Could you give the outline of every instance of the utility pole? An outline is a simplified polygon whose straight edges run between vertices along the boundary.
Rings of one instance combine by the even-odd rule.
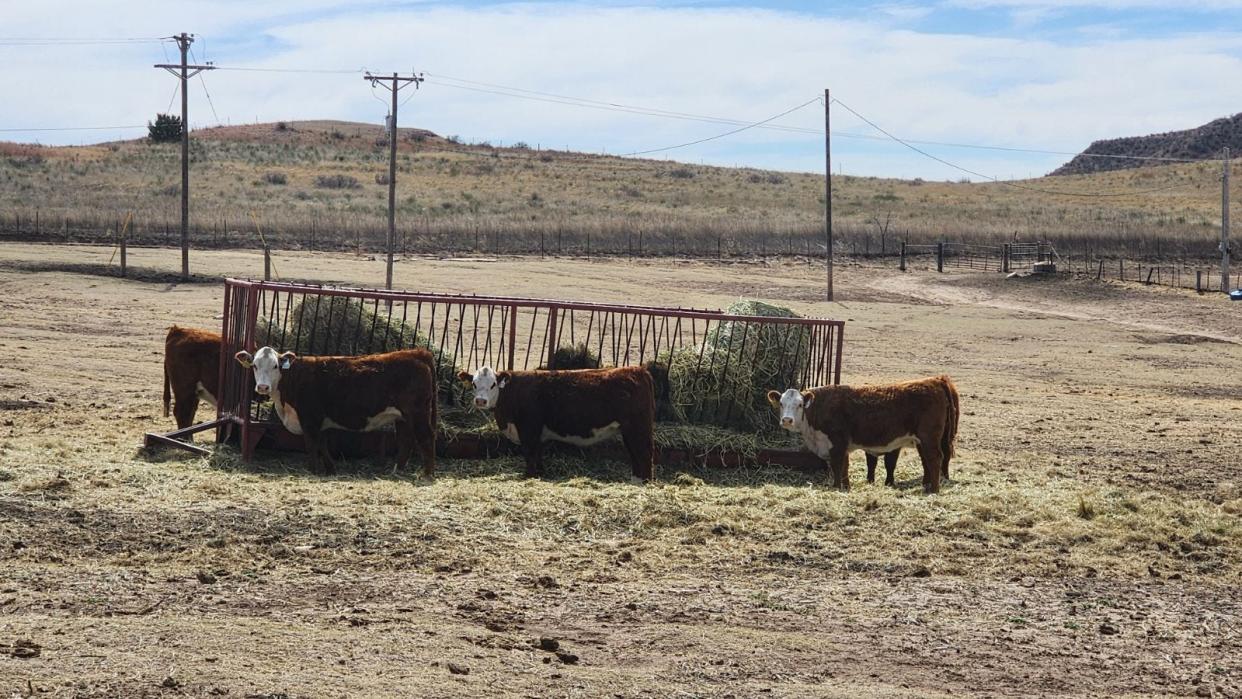
[[[416,90],[423,79],[422,74],[412,75],[404,77],[395,72],[390,76],[378,76],[368,72],[362,77],[370,82],[373,88],[380,82],[388,83],[384,86],[391,91],[391,110],[389,128],[390,156],[388,184],[389,189],[388,206],[388,227],[386,244],[387,254],[386,288],[391,290],[393,275],[393,255],[395,232],[395,203],[396,171],[398,91],[412,83]]]
[[[1227,294],[1230,290],[1230,261],[1229,236],[1230,222],[1229,218],[1230,200],[1229,182],[1231,161],[1229,148],[1225,146],[1223,154],[1222,185],[1222,219],[1220,248],[1222,253],[1221,290]]]
[[[194,36],[183,32],[179,35],[172,37],[178,44],[180,51],[180,64],[157,64],[153,67],[164,69],[180,79],[182,133],[181,138],[181,236],[182,258],[182,279],[188,279],[190,275],[189,268],[189,183],[188,134],[189,130],[188,115],[188,79],[202,71],[215,69],[210,63],[206,65],[187,65],[187,56],[190,44],[194,42]]]
[[[826,159],[825,174],[825,223],[827,270],[827,285],[826,300],[831,302],[834,298],[833,274],[834,252],[833,247],[831,166],[830,111],[830,91],[826,88],[824,92],[825,124],[825,155]]]

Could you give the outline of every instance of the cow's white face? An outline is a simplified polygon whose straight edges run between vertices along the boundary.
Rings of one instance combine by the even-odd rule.
[[[259,349],[253,356],[243,350],[235,354],[235,359],[245,367],[253,369],[255,378],[255,392],[261,395],[269,395],[278,390],[282,370],[288,370],[297,357],[293,352],[286,352],[279,355],[272,347],[266,346]]]
[[[805,421],[805,411],[813,401],[813,394],[806,392],[801,392],[796,389],[791,388],[782,393],[775,391],[769,391],[767,400],[778,410],[781,425],[785,430],[800,431]]]
[[[485,365],[472,375],[466,372],[460,372],[459,378],[473,385],[474,391],[474,404],[476,408],[484,410],[494,409],[499,399],[500,390],[507,385],[509,374],[503,371],[498,373]]]

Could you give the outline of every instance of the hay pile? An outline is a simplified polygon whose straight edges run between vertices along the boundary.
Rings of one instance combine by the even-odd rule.
[[[471,392],[457,377],[458,368],[453,356],[434,347],[412,327],[402,324],[399,312],[390,317],[384,303],[377,305],[345,297],[315,297],[298,302],[281,324],[261,316],[256,327],[256,346],[270,345],[279,351],[290,351],[307,356],[372,354],[417,347],[430,349],[436,364],[436,375],[441,403],[446,407],[441,411],[448,420],[465,421]]]
[[[681,422],[711,424],[754,433],[776,430],[777,426],[766,398],[766,392],[771,389],[783,390],[794,384],[798,363],[804,360],[810,348],[810,334],[806,328],[794,325],[773,325],[760,327],[742,322],[725,321],[709,332],[701,347],[681,349],[658,358],[669,366],[670,401],[674,417]],[[741,300],[727,309],[730,314],[789,318],[800,317],[789,309],[751,300]]]

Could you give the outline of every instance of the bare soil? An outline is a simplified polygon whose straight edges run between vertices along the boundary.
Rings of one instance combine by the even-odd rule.
[[[359,459],[333,478],[314,477],[298,454],[267,454],[247,465],[227,446],[209,458],[138,449],[143,431],[171,427],[160,406],[163,332],[170,323],[219,327],[223,276],[261,274],[262,258],[252,252],[194,252],[197,282],[176,282],[177,250],[131,249],[137,281],[108,277],[108,248],[1,244],[0,266],[0,693],[10,696],[609,696],[1242,696],[1242,302],[1134,285],[849,267],[837,269],[838,301],[822,303],[823,269],[795,263],[735,264],[517,259],[411,259],[398,262],[395,285],[413,289],[721,308],[741,295],[781,303],[806,314],[847,319],[844,381],[857,384],[949,372],[961,390],[963,415],[953,480],[938,497],[921,496],[917,458],[903,454],[896,489],[863,483],[861,456],[855,456],[852,492],[830,491],[823,475],[776,469],[668,469],[649,487],[628,484],[628,467],[577,449],[561,452],[543,481],[523,481],[515,460],[441,462],[434,482]],[[277,258],[277,272],[287,278],[377,286],[384,263],[364,257],[292,253]]]

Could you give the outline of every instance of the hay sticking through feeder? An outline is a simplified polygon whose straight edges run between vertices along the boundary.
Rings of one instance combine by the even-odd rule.
[[[771,432],[777,427],[765,394],[770,389],[783,390],[795,384],[798,369],[810,350],[810,332],[806,327],[794,324],[762,324],[752,321],[723,321],[707,335],[702,346],[665,353],[660,359],[669,365],[670,401],[674,418],[683,422],[715,425],[748,432]],[[775,318],[795,318],[799,316],[790,309],[751,300],[742,300],[728,307],[729,314]]]
[[[280,351],[291,351],[305,356],[364,355],[420,347],[431,350],[436,366],[436,376],[444,419],[466,424],[475,422],[465,409],[472,395],[469,389],[457,377],[458,368],[452,355],[434,346],[411,326],[404,323],[400,312],[396,307],[390,315],[386,304],[333,296],[321,296],[305,299],[294,306],[285,317],[274,319],[260,317],[256,323],[256,346],[270,345]]]

